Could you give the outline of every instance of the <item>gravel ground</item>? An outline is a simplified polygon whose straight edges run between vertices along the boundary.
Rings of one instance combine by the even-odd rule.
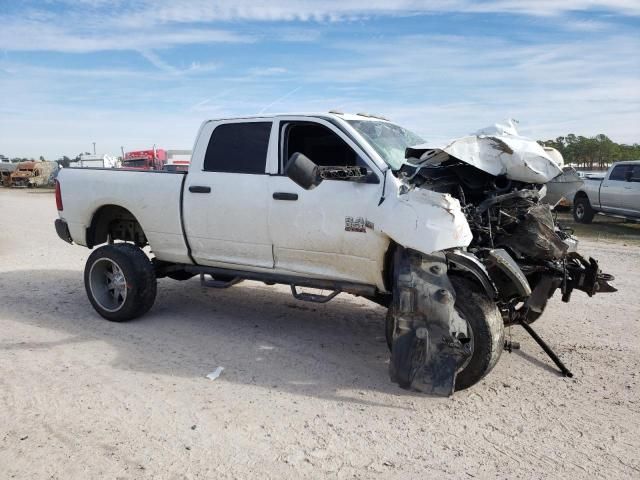
[[[388,381],[388,355],[383,336],[384,309],[344,294],[325,306],[296,302],[285,289],[248,282],[223,291],[201,289],[197,280],[183,282],[161,279],[155,306],[144,318],[125,324],[107,323],[92,310],[84,292],[82,270],[89,250],[61,242],[54,233],[55,206],[52,194],[0,189],[0,477],[5,478],[397,478],[640,478],[640,294],[640,248],[622,243],[583,241],[581,249],[599,259],[605,270],[617,276],[618,293],[590,298],[578,291],[569,305],[555,298],[536,327],[576,374],[573,379],[563,378],[525,332],[514,327],[511,334],[523,347],[512,355],[505,352],[494,371],[480,384],[451,398],[431,398],[400,390]],[[215,382],[204,377],[219,365],[226,369]]]

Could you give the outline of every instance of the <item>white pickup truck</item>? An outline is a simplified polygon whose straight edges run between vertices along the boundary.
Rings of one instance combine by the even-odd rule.
[[[554,291],[560,289],[566,302],[575,288],[591,295],[599,291],[614,291],[594,260],[587,261],[575,252],[576,240],[554,223],[549,206],[540,202],[546,181],[561,172],[536,142],[517,136],[516,132],[491,132],[465,137],[442,148],[428,147],[413,133],[385,120],[370,116],[330,113],[213,120],[204,122],[196,138],[189,172],[94,169],[64,169],[57,179],[56,199],[59,216],[54,225],[61,239],[94,249],[85,266],[84,281],[89,300],[97,312],[108,320],[123,321],[140,316],[151,308],[156,295],[156,278],[186,280],[199,274],[203,285],[225,288],[245,279],[290,285],[296,299],[325,303],[341,292],[363,296],[389,308],[385,332],[391,352],[390,378],[403,387],[443,396],[475,384],[494,367],[504,347],[504,325],[519,323],[526,328],[541,314]],[[299,286],[327,290],[329,295],[299,291]]]
[[[573,211],[574,219],[580,223],[591,223],[597,213],[640,221],[640,161],[625,161],[615,163],[610,167],[602,179],[585,179],[582,187],[575,194],[573,205]]]

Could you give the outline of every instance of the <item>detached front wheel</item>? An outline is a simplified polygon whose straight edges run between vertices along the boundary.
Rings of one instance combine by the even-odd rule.
[[[136,318],[147,312],[152,306],[156,298],[157,281],[152,263],[141,249],[131,244],[121,243],[120,244],[106,245],[95,250],[89,257],[85,266],[84,279],[86,292],[93,307],[101,316],[110,321],[121,322]]]

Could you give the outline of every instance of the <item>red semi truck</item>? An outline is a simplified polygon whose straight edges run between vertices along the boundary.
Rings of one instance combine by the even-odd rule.
[[[132,168],[144,170],[162,170],[164,165],[167,161],[167,152],[162,149],[150,149],[152,150],[132,151],[126,153],[122,162],[122,166],[126,168]]]

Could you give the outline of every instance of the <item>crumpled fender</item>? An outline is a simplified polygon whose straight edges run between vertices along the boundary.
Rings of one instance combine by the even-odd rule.
[[[439,396],[448,396],[453,394],[455,387],[455,381],[458,368],[470,354],[453,333],[457,331],[456,322],[461,320],[454,310],[455,291],[448,277],[447,262],[444,254],[425,255],[415,251],[399,248],[395,254],[393,303],[389,311],[394,319],[393,341],[390,368],[390,379],[403,388]]]
[[[377,214],[376,223],[378,228],[399,245],[425,253],[430,253],[452,248],[468,246],[473,238],[468,222],[462,211],[459,201],[448,194],[444,194],[421,188],[409,189],[393,176],[389,175],[391,181],[397,182],[395,190],[396,197],[382,203]]]

